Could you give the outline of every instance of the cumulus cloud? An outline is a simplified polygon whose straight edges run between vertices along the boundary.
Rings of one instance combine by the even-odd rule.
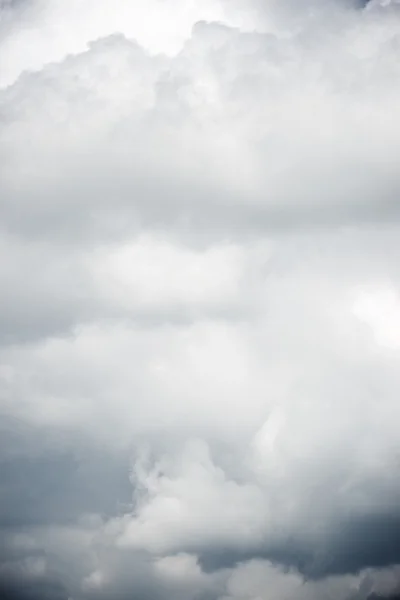
[[[23,0],[0,2],[0,417],[0,594],[3,598],[90,600],[134,598],[228,600],[394,599],[400,592],[400,445],[398,433],[400,376],[399,179],[397,159],[400,144],[398,51],[400,19],[397,2],[334,0],[207,1],[171,0],[164,2]]]

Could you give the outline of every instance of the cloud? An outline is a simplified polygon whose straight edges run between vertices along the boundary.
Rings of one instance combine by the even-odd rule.
[[[332,598],[361,600],[396,597],[399,592],[399,402],[400,377],[399,182],[397,160],[400,138],[397,111],[399,97],[397,48],[400,31],[397,3],[294,0],[259,2],[170,0],[164,3],[98,2],[23,0],[1,3],[0,50],[3,65],[0,80],[0,416],[0,596],[7,598],[81,600],[121,599],[288,600]]]
[[[351,12],[346,20],[341,11],[340,30],[323,20],[324,35],[321,39],[318,28],[282,39],[275,33],[250,33],[222,24],[198,22],[179,53],[171,57],[149,54],[142,46],[120,34],[98,39],[85,51],[71,55],[34,73],[26,73],[3,93],[3,130],[0,143],[6,158],[3,167],[3,224],[16,233],[81,237],[130,235],[145,227],[172,228],[230,235],[237,229],[270,231],[396,218],[398,212],[395,152],[398,133],[394,99],[397,93],[396,29],[392,22]]]

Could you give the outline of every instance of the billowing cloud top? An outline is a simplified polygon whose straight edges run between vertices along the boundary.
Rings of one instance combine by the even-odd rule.
[[[149,0],[145,3],[128,0],[3,0],[0,4],[0,596],[7,599],[86,600],[124,599],[179,600],[376,600],[400,595],[400,402],[400,177],[398,165],[400,146],[400,7],[396,1],[306,0]]]

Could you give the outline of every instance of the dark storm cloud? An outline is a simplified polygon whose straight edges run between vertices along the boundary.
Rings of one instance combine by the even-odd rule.
[[[1,583],[0,581],[0,595],[3,600],[66,600],[68,597],[64,589],[59,584],[50,582],[37,583],[27,582],[24,586],[19,582],[9,582]]]
[[[228,546],[218,548],[216,544],[206,549],[186,548],[199,555],[199,562],[204,570],[209,573],[222,569],[231,568],[252,559],[260,559],[298,571],[308,580],[320,580],[329,576],[355,574],[367,568],[378,568],[400,565],[400,513],[394,509],[391,513],[371,514],[341,523],[337,523],[333,531],[327,532],[318,543],[309,543],[303,539],[290,536],[274,544],[266,541],[263,547],[255,547],[242,551],[234,551]]]
[[[396,594],[396,593],[388,595],[389,596],[384,596],[373,593],[367,597],[367,600],[400,600],[400,594]]]
[[[342,526],[336,536],[337,539],[333,541],[321,562],[321,573],[328,572],[356,572],[365,567],[379,567],[400,564],[400,512],[394,508],[392,512],[366,515],[365,517],[352,520]]]
[[[213,548],[200,555],[200,561],[206,570],[212,571],[216,569],[231,567],[236,564],[257,557],[297,570],[308,579],[319,579],[334,575],[355,574],[366,568],[381,568],[400,564],[400,512],[395,510],[390,514],[368,515],[362,518],[358,518],[338,525],[335,532],[327,536],[321,544],[309,545],[302,540],[290,539],[276,547],[271,547],[264,551],[255,549],[234,556],[228,547],[217,552]]]
[[[61,439],[58,450],[46,431],[42,431],[42,437],[38,437],[37,433],[23,428],[18,431],[7,418],[3,417],[0,429],[1,434],[0,453],[0,528],[7,528],[72,522],[83,514],[93,512],[105,515],[113,515],[131,500],[131,489],[126,474],[129,467],[129,453],[117,453],[111,454],[98,447],[85,447],[78,443],[74,448],[64,447]]]

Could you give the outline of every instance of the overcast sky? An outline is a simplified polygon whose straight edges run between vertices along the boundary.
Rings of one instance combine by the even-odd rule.
[[[37,0],[0,0],[0,598],[6,600],[376,600],[400,598],[400,4],[394,0]]]

